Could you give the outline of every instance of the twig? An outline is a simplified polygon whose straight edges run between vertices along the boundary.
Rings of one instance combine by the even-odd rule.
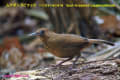
[[[114,46],[99,52],[87,58],[87,60],[94,60],[100,57],[101,58],[102,57],[103,58],[107,58],[111,56],[114,56],[112,55],[116,53],[120,50],[120,46],[119,48],[120,45],[117,45],[118,46]]]
[[[91,61],[78,64],[77,65],[83,64],[87,64],[97,62],[103,61],[107,61],[119,59],[120,58],[110,58],[112,59],[107,59],[101,60]]]

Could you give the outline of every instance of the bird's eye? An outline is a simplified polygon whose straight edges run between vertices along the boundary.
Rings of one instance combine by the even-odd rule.
[[[42,30],[40,32],[40,36],[43,36],[45,32],[46,31]]]

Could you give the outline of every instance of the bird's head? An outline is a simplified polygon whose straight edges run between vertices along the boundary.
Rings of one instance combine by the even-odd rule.
[[[40,29],[35,32],[34,32],[30,34],[27,35],[29,36],[33,36],[44,37],[46,35],[49,30],[46,28],[40,28]]]

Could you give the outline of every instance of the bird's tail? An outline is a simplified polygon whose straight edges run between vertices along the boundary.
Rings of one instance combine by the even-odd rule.
[[[89,39],[87,40],[91,43],[95,43],[98,44],[103,43],[108,44],[114,46],[114,43],[109,41],[98,39]]]

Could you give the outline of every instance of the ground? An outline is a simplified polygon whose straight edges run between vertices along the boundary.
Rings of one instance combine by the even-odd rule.
[[[45,68],[42,68],[35,70],[22,71],[14,73],[14,75],[27,75],[29,76],[19,77],[14,77],[6,79],[4,80],[120,80],[120,59],[108,59],[110,60],[98,61],[86,62],[82,64],[78,64],[74,67],[71,65],[73,64],[58,66],[59,67],[49,66]]]

